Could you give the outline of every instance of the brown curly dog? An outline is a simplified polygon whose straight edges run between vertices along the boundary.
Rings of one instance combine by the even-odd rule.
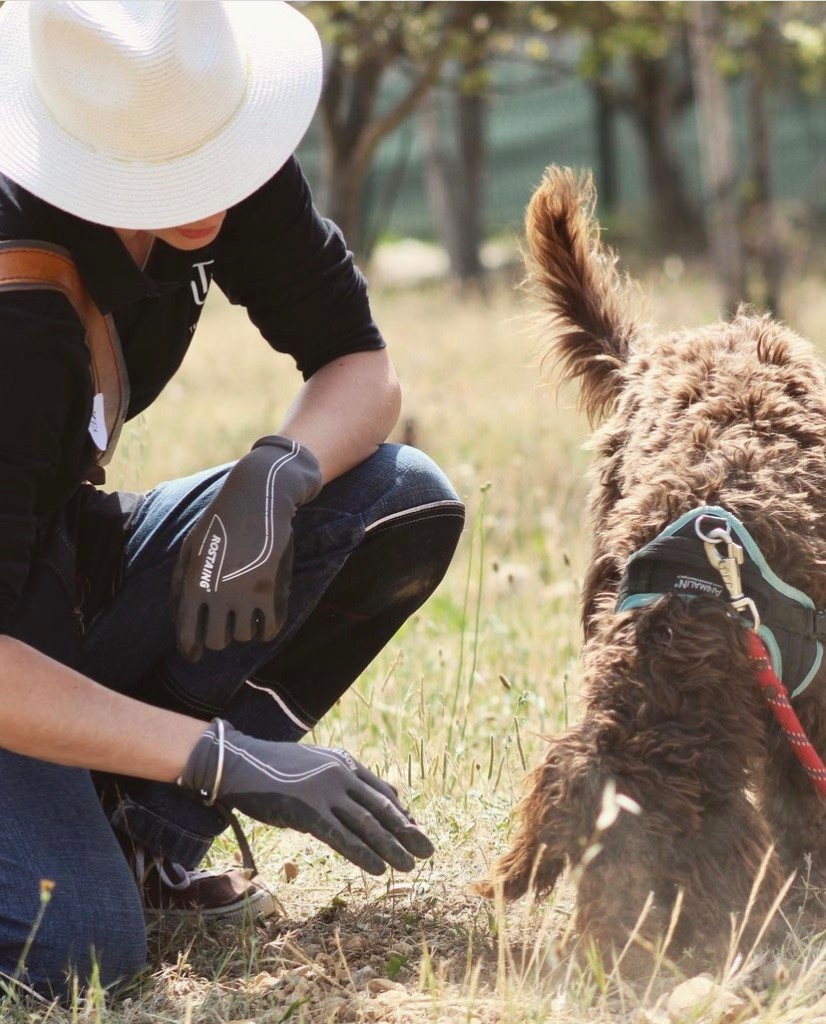
[[[823,370],[810,345],[778,321],[741,310],[733,321],[666,335],[639,325],[629,311],[628,295],[612,254],[601,247],[590,182],[567,170],[550,168],[527,213],[528,270],[552,319],[555,338],[548,356],[566,380],[579,380],[583,406],[591,421],[603,420],[594,440],[598,458],[588,502],[594,549],[584,582],[584,718],[550,741],[544,762],[530,775],[513,844],[479,887],[489,897],[500,887],[506,899],[552,890],[565,866],[578,866],[577,930],[607,948],[622,946],[648,898],[654,901],[640,933],[652,942],[664,934],[680,891],[683,903],[673,945],[711,951],[729,947],[733,914],[741,920],[762,861],[769,858],[745,940],[755,931],[791,871],[826,888],[826,805],[799,764],[760,693],[747,647],[748,621],[731,609],[722,585],[687,599],[670,592],[634,609],[617,613],[618,596],[629,558],[682,516],[701,506],[720,506],[740,519],[778,579],[810,596],[814,609],[826,606],[826,393]],[[815,748],[826,755],[826,674],[817,663],[812,680],[793,704]],[[593,842],[607,784],[640,806],[641,814],[623,813],[598,836],[602,849],[592,860],[582,856]]]

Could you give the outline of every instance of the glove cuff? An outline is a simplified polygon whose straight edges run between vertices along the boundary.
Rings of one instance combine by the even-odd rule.
[[[198,741],[192,751],[177,784],[183,788],[195,791],[201,798],[206,806],[212,806],[220,794],[225,762],[225,736],[227,727],[223,720],[215,718]]]
[[[250,451],[254,451],[261,447],[275,447],[288,455],[292,455],[291,466],[291,475],[295,476],[302,475],[304,482],[304,494],[301,499],[301,504],[309,501],[317,495],[323,486],[323,478],[319,462],[310,450],[292,439],[279,435],[266,435],[255,442]]]

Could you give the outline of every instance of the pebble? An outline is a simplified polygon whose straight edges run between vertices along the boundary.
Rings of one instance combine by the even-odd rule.
[[[336,1020],[348,1005],[348,1000],[339,996],[334,996],[326,999],[316,1005],[315,1009],[319,1018],[325,1021],[331,1021]]]
[[[293,861],[287,861],[283,863],[281,870],[287,882],[293,881],[299,875],[299,868]]]
[[[313,977],[316,973],[316,966],[312,964],[303,964],[291,969],[289,973],[294,976],[303,977]]]
[[[639,1010],[639,1019],[642,1024],[670,1024],[668,1016],[664,1013],[644,1007]]]
[[[375,993],[382,993],[394,991],[400,991],[407,992],[404,985],[386,978],[374,977],[367,984],[368,991]]]
[[[353,980],[357,987],[364,987],[371,980],[377,978],[377,972],[375,968],[369,965],[367,965],[353,972]]]
[[[248,983],[251,990],[257,993],[267,992],[281,984],[281,979],[267,972],[260,972]]]
[[[666,1009],[669,1021],[673,1024],[680,1024],[701,1019],[712,1020],[720,1024],[731,1024],[740,1014],[745,1007],[745,1001],[718,985],[707,975],[699,975],[678,985],[670,994],[667,1000]]]

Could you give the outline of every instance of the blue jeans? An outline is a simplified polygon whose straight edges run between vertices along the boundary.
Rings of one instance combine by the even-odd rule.
[[[451,559],[463,525],[463,506],[440,470],[420,450],[387,444],[366,461],[324,487],[316,500],[299,509],[294,520],[295,557],[287,623],[273,642],[237,643],[190,664],[176,651],[168,598],[172,574],[182,540],[219,488],[230,465],[159,485],[123,521],[125,546],[117,578],[106,582],[107,598],[96,607],[81,639],[78,668],[103,684],[141,700],[208,720],[218,714],[241,730],[262,739],[297,741],[324,715],[414,610],[434,591]],[[88,772],[50,765],[0,750],[0,873],[0,972],[12,972],[37,910],[40,879],[49,878],[57,884],[28,958],[28,982],[44,990],[59,990],[64,971],[71,966],[87,977],[93,950],[105,983],[134,974],[145,961],[145,931],[140,897],[112,829],[189,868],[196,866],[226,822],[219,813],[194,801],[175,786],[127,778],[91,777]],[[86,591],[101,592],[92,557],[78,567]]]

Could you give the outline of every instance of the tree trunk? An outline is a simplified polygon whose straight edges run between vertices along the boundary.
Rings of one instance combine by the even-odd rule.
[[[479,90],[467,93],[460,90],[456,98],[457,139],[458,143],[458,202],[455,207],[457,223],[455,252],[452,257],[453,273],[463,292],[476,291],[484,293],[484,267],[480,256],[484,233],[484,181],[486,166],[486,131],[487,99]],[[481,60],[467,65],[462,70],[463,75],[472,75],[478,80],[481,67]]]
[[[322,197],[319,205],[324,213],[340,227],[349,246],[358,256],[363,252],[365,233],[363,202],[364,185],[371,161],[365,158],[362,142],[370,125],[383,70],[377,61],[365,62],[352,72],[345,69],[338,54],[334,53],[329,60],[329,69],[321,104],[324,129],[324,141],[322,161]]]
[[[434,226],[438,237],[448,254],[452,277],[461,293],[485,291],[484,281],[485,271],[481,257],[484,228],[485,102],[481,95],[457,93],[452,99],[452,113],[455,119],[456,148],[451,152],[446,145],[442,111],[437,93],[432,89],[421,109],[421,123],[425,160],[425,175]]]
[[[746,298],[745,266],[737,197],[738,184],[731,112],[725,81],[716,61],[717,44],[721,37],[721,11],[718,3],[713,0],[699,0],[690,6],[691,26],[691,46],[699,128],[702,176],[704,185],[706,221],[713,266],[723,290],[724,309],[728,315],[733,314],[740,302]]]
[[[353,164],[352,154],[330,147],[325,149],[325,158],[323,163],[326,201],[323,207],[324,215],[335,222],[342,232],[349,248],[359,257],[364,254],[366,230],[364,207],[364,192],[366,173]]]
[[[324,211],[338,223],[357,256],[365,254],[365,244],[369,237],[365,229],[364,186],[379,144],[409,117],[438,78],[454,31],[470,23],[476,9],[474,4],[447,4],[448,13],[441,40],[420,68],[407,91],[390,110],[378,117],[374,116],[377,95],[384,72],[396,57],[387,47],[368,54],[352,69],[347,68],[335,48],[327,58],[328,71],[321,106],[324,128],[323,185]]]
[[[454,235],[457,226],[452,212],[456,201],[455,190],[455,175],[450,154],[445,150],[440,99],[437,90],[431,89],[420,108],[420,122],[424,155],[424,167],[426,187],[436,236],[450,256],[456,246]]]
[[[766,89],[762,66],[758,64],[749,74],[746,82],[749,137],[750,172],[752,191],[748,214],[748,227],[749,241],[760,280],[760,303],[774,315],[780,315],[780,301],[783,277],[783,255],[778,239],[778,222],[773,200],[771,135],[766,107]],[[762,48],[758,45],[757,57],[759,62]]]
[[[662,243],[673,243],[675,239],[696,236],[697,215],[686,194],[679,162],[674,153],[672,139],[674,122],[677,111],[674,99],[675,91],[670,80],[670,70],[667,60],[636,56],[631,59],[631,68],[634,84],[634,101],[632,113],[642,140],[648,186],[655,213],[654,228]]]
[[[610,93],[604,82],[599,78],[592,81],[592,92],[595,110],[596,158],[596,184],[601,209],[609,211],[616,209],[618,202],[617,150],[616,137],[616,108]]]

